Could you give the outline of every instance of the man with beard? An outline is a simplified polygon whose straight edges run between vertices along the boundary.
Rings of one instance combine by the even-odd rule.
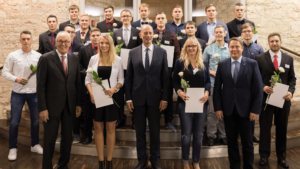
[[[100,21],[97,25],[97,27],[102,33],[113,32],[113,31],[122,27],[122,22],[119,21],[113,18],[114,12],[114,7],[110,6],[108,6],[104,8],[104,12],[105,20],[101,22]],[[115,25],[117,26],[114,26]]]

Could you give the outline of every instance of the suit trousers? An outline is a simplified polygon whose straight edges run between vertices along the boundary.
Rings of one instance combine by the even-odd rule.
[[[225,130],[226,132],[228,144],[228,153],[230,165],[230,169],[240,169],[240,157],[238,141],[238,134],[240,134],[242,146],[243,162],[243,169],[253,169],[254,153],[253,140],[253,136],[252,132],[250,128],[251,124],[249,117],[241,117],[238,113],[236,107],[235,105],[232,114],[229,116],[224,115]]]
[[[165,120],[165,124],[169,123],[170,121],[172,124],[173,116],[173,91],[174,91],[173,87],[173,83],[169,83],[169,85],[168,90],[169,88],[168,103],[167,108],[163,111]],[[169,68],[168,69],[170,76],[169,81],[172,82],[172,78],[171,77],[172,73],[172,69],[170,68]]]
[[[61,136],[60,153],[60,157],[58,163],[58,169],[67,169],[70,158],[70,154],[72,142],[73,118],[74,120],[75,112],[71,113],[67,102],[67,99],[63,110],[60,115],[61,116],[51,116],[51,114],[49,114],[49,119],[47,122],[43,122],[44,126],[44,133],[43,165],[43,169],[51,169],[53,168],[52,161],[55,145],[56,138],[58,133],[59,125],[61,122]]]
[[[287,132],[288,118],[290,110],[290,106],[285,106],[282,108],[278,108],[271,105],[268,105],[265,111],[264,110],[264,106],[262,106],[262,109],[261,114],[259,119],[260,129],[260,135],[259,152],[261,157],[269,158],[270,154],[270,150],[271,132],[272,123],[273,119],[273,114],[274,116],[274,123],[276,127],[276,142],[275,140],[276,148],[276,154],[278,159],[286,159],[286,146],[287,138],[286,136]]]
[[[150,142],[150,155],[151,155],[150,159],[151,163],[157,163],[160,158],[160,117],[161,115],[159,111],[159,107],[157,106],[150,106],[144,105],[146,106],[135,106],[134,109],[133,113],[135,117],[134,120],[135,120],[136,134],[136,138],[137,152],[138,160],[144,162],[147,160],[146,147],[146,118],[148,117],[149,124]]]

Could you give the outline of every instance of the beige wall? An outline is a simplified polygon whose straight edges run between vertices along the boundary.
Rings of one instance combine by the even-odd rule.
[[[0,0],[0,66],[3,65],[8,54],[20,48],[20,45],[18,41],[20,32],[25,29],[32,31],[34,40],[33,45],[33,49],[38,49],[38,35],[48,29],[46,22],[46,17],[51,14],[55,14],[58,18],[59,23],[66,21],[67,8],[66,7],[67,3],[66,0]],[[300,53],[300,0],[246,0],[247,10],[248,8],[247,18],[262,26],[258,31],[260,36],[259,43],[267,50],[267,36],[270,32],[277,31],[283,35],[283,46],[287,47]],[[12,83],[0,77],[0,119],[6,119],[6,110],[10,110],[10,96]],[[299,63],[300,59],[295,59],[295,69],[298,80],[300,80],[300,67]],[[296,85],[297,90],[294,96],[294,100],[300,100],[300,85]],[[114,0],[112,5],[119,6],[124,6],[124,0]],[[80,0],[70,0],[69,4],[76,4],[80,6]],[[221,17],[221,19],[229,20],[232,15],[230,12],[226,12],[228,17]],[[214,2],[224,3],[231,0],[214,0]],[[109,2],[107,0],[101,2]],[[219,12],[219,16],[223,14]],[[222,10],[226,9],[224,6]]]

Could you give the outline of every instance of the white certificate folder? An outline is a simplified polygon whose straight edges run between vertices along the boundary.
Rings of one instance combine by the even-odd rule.
[[[200,100],[204,95],[204,88],[188,88],[187,90],[187,94],[185,95],[189,96],[188,100],[186,100],[185,113],[203,113],[203,103],[200,102]]]
[[[175,48],[176,47],[172,46],[161,45],[160,47],[166,50],[167,53],[168,67],[172,67],[171,68],[173,67],[173,63],[174,55]]]
[[[130,49],[121,48],[120,52],[120,56],[122,61],[124,71],[125,70],[127,70],[127,67],[129,55]]]
[[[113,102],[112,98],[109,98],[109,95],[105,95],[105,94],[102,87],[98,84],[94,82],[92,83],[91,83],[94,99],[96,107],[97,108],[103,107],[105,106],[112,105],[113,103]],[[108,80],[102,80],[102,85],[106,88],[104,89],[109,89],[109,87]]]
[[[273,92],[270,96],[268,104],[271,105],[275,106],[276,107],[283,108],[284,103],[285,101],[284,97],[287,93],[289,88],[289,86],[284,84],[278,83],[277,82],[273,88]]]

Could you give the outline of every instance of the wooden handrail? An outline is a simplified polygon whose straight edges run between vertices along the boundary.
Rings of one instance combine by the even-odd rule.
[[[289,49],[282,46],[281,45],[281,49],[282,49],[291,53],[299,57],[300,57],[300,54],[295,52],[296,51],[293,51]]]

